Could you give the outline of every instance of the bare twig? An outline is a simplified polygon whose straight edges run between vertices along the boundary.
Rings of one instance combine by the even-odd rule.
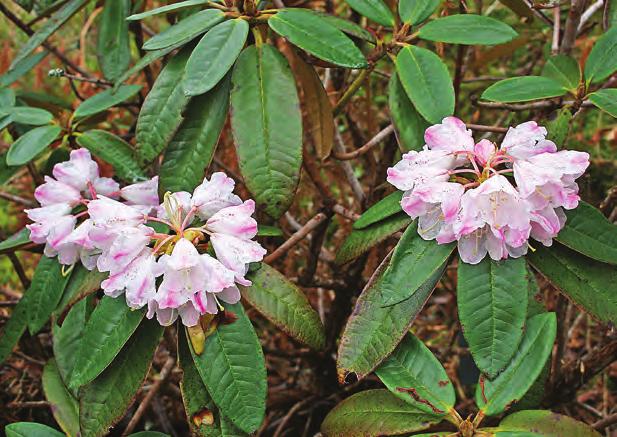
[[[9,193],[2,191],[0,191],[0,198],[16,203],[23,205],[23,206],[31,208],[36,206],[36,202],[32,200],[24,198],[20,196]]]
[[[571,6],[566,21],[560,49],[560,54],[569,54],[574,46],[582,13],[585,6],[586,0],[571,0]]]
[[[508,130],[508,128],[501,127],[497,126],[488,126],[484,125],[467,123],[466,126],[470,129],[481,132],[485,132],[506,133]]]
[[[476,101],[475,104],[481,107],[496,109],[506,109],[512,111],[519,111],[532,110],[556,108],[572,105],[576,102],[572,101],[563,101],[559,102],[555,101],[544,100],[535,102],[518,104],[516,103],[504,103],[494,102]],[[587,101],[584,101],[581,106],[586,107],[593,106],[591,102]]]
[[[386,127],[380,131],[369,141],[359,148],[351,152],[345,152],[333,151],[332,155],[335,159],[342,160],[350,160],[362,155],[366,153],[390,135],[394,130],[394,126],[391,124]]]
[[[163,383],[171,372],[175,364],[175,359],[172,357],[168,357],[162,368],[158,378],[152,385],[150,389],[141,402],[123,433],[122,436],[126,436],[130,434],[141,419],[147,408],[150,402],[158,391]]]
[[[278,426],[273,436],[276,437],[281,437],[285,429],[286,424],[288,423],[291,418],[298,410],[309,402],[315,400],[312,396],[296,403],[286,414],[281,421]]]
[[[362,186],[358,180],[350,163],[346,161],[342,161],[338,163],[342,168],[349,183],[355,198],[363,206],[365,199],[365,195]],[[335,141],[333,145],[333,154],[340,154],[344,153],[344,149],[343,140],[341,134],[337,128],[335,131]]]
[[[596,12],[602,8],[604,4],[604,0],[598,0],[590,6],[581,16],[580,22],[577,29],[577,33],[581,32],[585,24]]]
[[[559,3],[554,8],[554,21],[552,39],[552,44],[551,49],[553,56],[559,53],[560,29],[560,18],[561,12]]]
[[[328,217],[323,213],[318,213],[296,232],[286,241],[273,252],[263,259],[265,263],[271,263],[279,258],[306,236]]]
[[[592,424],[592,427],[597,430],[601,430],[614,424],[617,423],[617,413],[614,413]]]
[[[50,403],[46,401],[26,401],[22,402],[12,402],[7,405],[8,408],[22,409],[29,408],[45,408],[50,406]]]
[[[332,208],[335,213],[349,220],[355,221],[356,220],[360,217],[360,214],[355,213],[341,205],[337,204]]]
[[[27,277],[23,268],[19,260],[14,252],[7,252],[7,255],[12,263],[13,267],[19,278],[25,291],[30,285],[30,281]]]

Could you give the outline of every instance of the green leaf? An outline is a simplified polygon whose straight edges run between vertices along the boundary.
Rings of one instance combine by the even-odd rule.
[[[70,437],[75,437],[79,435],[79,407],[77,401],[67,389],[61,377],[55,361],[52,359],[48,361],[43,370],[42,380],[43,390],[46,398],[50,404],[50,408],[56,421],[63,431]]]
[[[279,228],[275,226],[263,225],[258,225],[258,229],[257,236],[268,237],[280,237],[284,236],[283,231]]]
[[[544,437],[559,437],[563,436],[574,437],[600,437],[601,434],[594,430],[591,426],[563,415],[544,410],[527,410],[512,414],[503,419],[499,425],[498,430],[523,431],[533,431]]]
[[[154,50],[163,49],[172,46],[181,45],[186,43],[208,30],[225,19],[224,13],[217,9],[207,9],[191,15],[151,38],[143,45],[143,50]]]
[[[5,427],[6,436],[9,437],[65,437],[64,434],[48,426],[42,424],[26,422],[18,422],[10,424]]]
[[[28,305],[29,307],[27,290],[18,303],[14,308],[9,319],[4,326],[1,334],[0,335],[0,363],[3,363],[10,354],[27,328],[28,320]]]
[[[395,191],[382,199],[373,205],[362,214],[359,219],[354,222],[353,229],[362,229],[379,222],[400,212],[401,211],[401,207],[400,203],[403,195],[403,191]]]
[[[453,408],[456,398],[453,386],[445,370],[439,361],[420,339],[409,333],[403,340],[396,349],[382,364],[376,371],[378,377],[394,395],[403,400],[412,404],[421,410],[431,414],[445,415]]]
[[[348,37],[344,35],[341,31],[319,15],[305,9],[286,8],[280,11],[268,20],[269,27],[280,35],[288,39],[291,43],[321,59],[339,66],[349,68],[366,68],[368,64],[363,54]]]
[[[528,254],[527,258],[538,271],[572,300],[576,304],[580,306],[594,317],[604,322],[617,323],[617,269],[613,266],[590,259],[558,244],[555,244],[549,248],[539,245],[534,252]]]
[[[389,82],[388,95],[388,103],[391,119],[396,129],[397,139],[401,148],[405,151],[415,150],[420,151],[424,145],[424,131],[429,127],[429,123],[425,121],[415,108],[406,93],[401,83],[397,73],[393,73]]]
[[[43,109],[24,106],[14,106],[6,111],[10,116],[12,122],[28,125],[45,125],[50,123],[53,119],[53,115],[49,112]]]
[[[603,24],[605,29],[615,28],[617,24],[617,4],[616,0],[607,0],[604,11]]]
[[[214,403],[205,386],[194,363],[189,347],[184,330],[178,331],[178,357],[179,365],[182,370],[182,378],[180,382],[180,389],[182,394],[182,398],[190,429],[196,435],[202,437],[221,437],[244,436],[246,434],[239,430],[224,416],[220,412]],[[214,423],[211,425],[201,422],[197,424],[193,417],[204,412],[204,410],[210,411],[214,417]]]
[[[455,247],[454,243],[446,244],[438,244],[432,240],[425,240],[417,233],[417,222],[413,222],[405,231],[394,250],[391,261],[384,274],[384,278],[381,285],[382,304],[386,306],[399,303],[411,297],[415,292],[420,290],[423,284],[440,271],[447,262]],[[404,288],[399,281],[401,277],[408,277]]]
[[[58,136],[62,130],[60,126],[52,125],[48,125],[38,127],[28,131],[17,139],[10,147],[6,157],[6,161],[7,165],[12,166],[22,165],[27,163],[34,158],[52,143]]]
[[[348,35],[357,38],[373,43],[375,43],[375,37],[369,32],[359,25],[351,21],[319,11],[311,10],[314,14],[319,16],[323,20],[327,22]]]
[[[585,202],[581,201],[576,209],[565,211],[567,219],[565,225],[556,238],[558,241],[571,249],[576,251],[596,260],[612,264],[617,265],[617,227],[609,221],[606,218],[601,212],[591,205]]]
[[[188,60],[182,81],[183,88],[185,95],[190,96],[200,95],[209,91],[224,77],[231,68],[242,50],[247,38],[249,30],[248,22],[239,18],[220,23],[211,29],[200,41],[192,52]]]
[[[253,328],[240,303],[232,305],[226,305],[226,310],[235,313],[237,320],[230,324],[220,324],[214,332],[206,339],[204,351],[201,355],[196,355],[191,346],[191,353],[199,373],[215,403],[221,410],[234,424],[247,433],[254,432],[260,425],[263,420],[265,412],[266,384],[266,374],[265,361],[261,346]]]
[[[436,54],[426,49],[414,46],[407,46],[398,53],[395,63],[399,78],[407,94],[417,110],[430,123],[440,123],[443,118],[453,114],[454,108],[454,90],[447,67]]]
[[[345,0],[348,5],[354,10],[360,14],[379,24],[388,27],[392,27],[395,23],[394,17],[388,6],[381,0]]]
[[[17,62],[2,75],[0,77],[0,87],[7,87],[15,82],[30,71],[37,65],[49,54],[47,50],[43,50],[29,55]]]
[[[162,57],[170,53],[184,44],[177,44],[164,48],[165,49],[153,50],[148,52],[134,64],[131,68],[126,71],[116,80],[112,89],[115,91],[121,86],[123,82],[137,73],[153,62]]]
[[[30,231],[24,227],[23,229],[2,241],[0,244],[0,253],[2,253],[17,250],[15,249],[26,244],[30,243]]]
[[[408,24],[415,25],[425,21],[437,8],[440,4],[442,0],[399,0],[398,8],[400,17],[403,22]]]
[[[109,272],[100,272],[96,269],[90,270],[86,269],[83,265],[78,264],[75,267],[61,300],[54,311],[54,316],[57,317],[63,313],[67,306],[72,305],[87,296],[99,290],[101,282],[109,276]]]
[[[115,175],[120,179],[129,182],[134,182],[146,180],[147,176],[138,164],[136,160],[134,151],[130,145],[120,138],[109,132],[101,130],[89,130],[77,137],[77,143],[91,151],[94,156],[98,157],[112,165],[114,167]]]
[[[302,159],[302,119],[295,82],[287,61],[274,47],[265,44],[260,47],[250,46],[243,51],[235,65],[232,76],[231,105],[231,126],[241,171],[247,187],[254,196],[257,203],[263,205],[266,212],[273,218],[278,218],[286,211],[293,200],[299,177]]]
[[[395,348],[407,332],[414,320],[425,304],[443,273],[445,265],[416,290],[412,290],[411,297],[405,301],[389,306],[383,306],[382,290],[385,282],[391,287],[408,288],[407,283],[409,278],[403,275],[397,276],[401,269],[388,269],[389,264],[384,260],[362,292],[342,334],[337,357],[337,372],[340,383],[344,381],[349,373],[355,373],[360,380],[375,369]],[[398,262],[414,262],[411,258],[406,261],[402,256]]]
[[[71,309],[64,320],[62,326],[53,323],[52,328],[54,357],[55,357],[57,366],[62,379],[67,385],[70,381],[70,376],[75,366],[85,327],[91,312],[91,299],[85,298],[75,304]],[[77,394],[75,389],[72,394]]]
[[[494,45],[504,43],[510,41],[519,35],[510,26],[498,20],[485,16],[470,14],[456,14],[432,20],[419,29],[418,36],[422,39],[456,44],[479,45]]]
[[[266,264],[262,264],[260,269],[248,275],[248,279],[252,280],[252,285],[248,287],[239,286],[241,292],[244,299],[278,327],[295,339],[317,350],[324,349],[326,340],[324,327],[317,313],[311,306],[303,292],[278,271]]]
[[[209,166],[214,155],[220,134],[224,126],[229,105],[230,77],[227,77],[206,94],[193,98],[184,113],[184,120],[166,148],[159,175],[159,184],[161,192],[191,191],[203,181],[204,172]]]
[[[588,83],[597,83],[603,81],[617,70],[617,27],[612,27],[599,38],[594,45],[586,61],[584,71],[585,78]]]
[[[541,372],[547,359],[551,353],[556,334],[556,318],[554,313],[538,314],[528,320],[524,337],[514,357],[504,371],[493,380],[481,379],[476,390],[476,403],[486,415],[495,415],[504,411],[513,403],[521,399],[533,384],[536,379]]]
[[[15,91],[11,88],[0,88],[0,110],[4,111],[8,111],[12,107],[15,105],[16,100]]]
[[[104,296],[93,312],[84,328],[74,368],[70,378],[69,387],[73,389],[84,385],[92,381],[108,367],[138,327],[144,315],[144,310],[134,310],[128,307],[123,296],[116,298]]]
[[[365,227],[362,229],[353,229],[351,233],[341,245],[336,254],[335,264],[342,265],[360,256],[398,231],[411,224],[411,219],[406,213],[401,212],[379,222]]]
[[[18,53],[14,57],[9,70],[17,68],[18,64],[22,61],[44,42],[50,36],[83,7],[87,4],[89,0],[69,0],[46,21],[29,39],[26,44],[22,45]]]
[[[429,414],[415,406],[401,400],[384,389],[362,391],[351,396],[340,403],[327,415],[321,426],[321,431],[325,436],[352,437],[357,436],[372,437],[403,434],[426,429],[432,424],[440,422],[443,417]]]
[[[122,418],[126,410],[134,400],[137,391],[141,386],[148,373],[153,356],[163,332],[163,327],[155,320],[145,320],[126,344],[110,366],[93,381],[80,389],[80,425],[82,437],[90,437],[107,435],[109,428]]]
[[[136,130],[137,147],[136,152],[140,163],[148,163],[155,159],[166,147],[184,119],[183,112],[191,99],[184,94],[181,79],[184,73],[186,64],[190,54],[189,47],[176,55],[168,62],[159,75],[144,102],[139,114]]]
[[[54,309],[60,300],[69,279],[70,275],[63,275],[63,267],[56,258],[50,258],[42,256],[35,270],[30,287],[27,292],[28,296],[28,326],[29,330],[32,335],[36,334],[45,324],[49,319]]]
[[[542,76],[525,76],[521,77],[516,77],[502,80],[488,87],[481,96],[482,99],[499,102],[522,102],[540,99],[556,97],[564,95],[567,91],[561,86],[561,84],[550,78]]]
[[[573,117],[570,108],[565,107],[557,111],[555,118],[548,121],[546,125],[548,132],[547,139],[553,141],[560,148],[565,147],[570,130],[572,119]]]
[[[117,0],[110,2],[105,2],[101,16],[98,29],[97,50],[97,56],[99,64],[105,78],[111,81],[115,80],[119,77],[128,69],[131,58],[128,23],[125,20],[130,12],[131,4],[131,0]]]
[[[617,88],[610,88],[608,89],[601,89],[596,91],[592,93],[588,96],[589,100],[596,106],[609,114],[617,119]]]
[[[80,104],[74,112],[74,118],[83,118],[91,116],[104,111],[125,101],[132,97],[139,92],[142,87],[141,85],[122,85],[116,90],[112,89],[108,89],[89,98]]]
[[[528,282],[525,258],[511,258],[497,263],[486,256],[479,264],[471,265],[459,260],[457,296],[459,317],[465,338],[478,368],[490,378],[497,376],[507,365],[515,354],[522,339],[527,315],[527,306]]]
[[[559,54],[548,59],[542,70],[542,75],[551,79],[561,84],[565,88],[569,90],[576,91],[581,80],[581,71],[578,62],[570,56]]]
[[[131,15],[125,19],[128,21],[134,21],[160,14],[171,12],[189,7],[203,5],[208,3],[208,0],[187,0],[163,6],[156,8],[140,13]]]

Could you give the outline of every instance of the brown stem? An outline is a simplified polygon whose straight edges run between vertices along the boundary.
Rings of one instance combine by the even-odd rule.
[[[365,144],[359,148],[351,152],[341,152],[337,150],[332,152],[332,156],[336,159],[341,160],[349,160],[354,159],[366,153],[394,132],[394,126],[390,124],[379,132]]]
[[[585,7],[586,1],[584,0],[572,0],[570,9],[566,21],[560,51],[561,54],[569,54],[574,46],[582,13]]]
[[[269,264],[279,258],[300,241],[321,223],[327,219],[327,216],[323,213],[318,213],[312,218],[286,241],[263,260],[265,263]]]

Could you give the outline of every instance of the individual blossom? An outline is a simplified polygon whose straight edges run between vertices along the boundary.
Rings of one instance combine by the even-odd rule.
[[[571,151],[557,151],[557,146],[546,138],[547,130],[531,121],[509,129],[500,147],[485,139],[474,144],[471,131],[467,130],[463,122],[453,117],[446,117],[442,123],[429,127],[425,134],[426,145],[422,151],[406,153],[400,162],[388,170],[388,181],[404,192],[401,202],[402,209],[412,218],[418,218],[418,233],[426,240],[435,239],[440,245],[457,240],[459,255],[464,262],[476,264],[488,255],[495,260],[521,256],[527,253],[530,238],[548,246],[565,224],[563,209],[574,209],[579,203],[577,179],[583,174],[589,164],[589,155],[583,152]]]

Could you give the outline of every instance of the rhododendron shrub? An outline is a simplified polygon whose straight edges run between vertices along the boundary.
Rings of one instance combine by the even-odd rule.
[[[163,0],[4,0],[0,2],[0,34],[4,56],[0,62],[0,273],[0,425],[8,436],[61,435],[91,437],[108,435],[285,436],[596,436],[617,425],[611,366],[617,358],[613,332],[617,319],[617,205],[614,141],[617,130],[617,8],[615,0],[533,3],[527,1],[335,0],[326,2]]]

